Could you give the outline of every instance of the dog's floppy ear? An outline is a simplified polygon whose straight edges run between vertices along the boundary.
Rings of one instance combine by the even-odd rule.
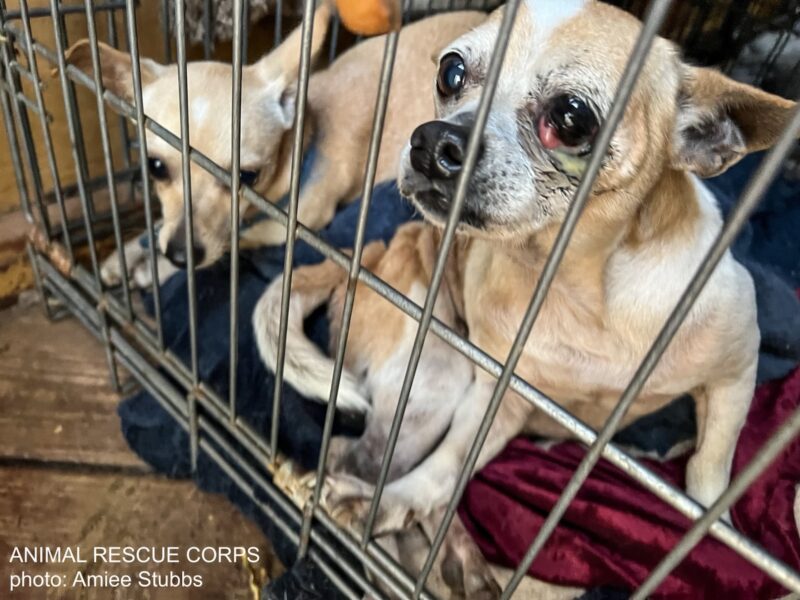
[[[251,67],[264,83],[270,94],[275,96],[280,105],[283,120],[287,129],[292,126],[294,118],[296,89],[299,72],[302,37],[302,26],[298,26],[278,47],[260,59]],[[322,3],[316,10],[314,16],[311,46],[311,55],[312,65],[320,53],[327,34],[330,18],[330,10],[326,3]]]
[[[102,83],[105,88],[129,102],[133,102],[133,91],[132,64],[129,54],[115,49],[102,42],[98,42],[98,50],[101,69]],[[92,78],[94,77],[90,41],[86,38],[76,43],[65,52],[65,63],[76,67]],[[157,78],[165,67],[149,59],[144,58],[140,60],[141,78],[143,87]]]
[[[702,177],[711,177],[723,172],[748,153],[768,148],[774,144],[789,122],[795,103],[745,84],[739,83],[712,69],[686,66],[681,89],[681,95],[672,158],[674,166],[697,174]]]

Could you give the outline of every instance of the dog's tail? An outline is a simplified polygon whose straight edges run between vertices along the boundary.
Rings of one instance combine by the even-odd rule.
[[[305,318],[330,298],[334,291],[347,277],[347,272],[329,260],[317,265],[302,267],[294,271],[292,279],[284,369],[284,379],[306,398],[328,403],[335,362],[324,353],[306,336],[303,326]],[[283,276],[273,281],[259,300],[253,315],[253,324],[260,354],[267,367],[274,372],[277,367]],[[349,412],[366,413],[369,409],[369,402],[360,388],[358,378],[344,368],[341,378],[337,398],[337,408]]]

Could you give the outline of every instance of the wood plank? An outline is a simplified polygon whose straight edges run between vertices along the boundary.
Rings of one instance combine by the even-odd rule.
[[[256,525],[246,519],[222,497],[201,492],[190,482],[180,482],[153,475],[134,476],[93,472],[63,472],[46,468],[0,467],[0,596],[13,598],[160,599],[178,600],[200,598],[257,599],[252,583],[260,584],[281,571],[268,543]],[[93,548],[110,546],[152,547],[159,549],[170,546],[177,547],[178,563],[158,565],[154,563],[111,564],[92,560]],[[85,564],[67,562],[44,564],[9,562],[14,547],[32,547],[79,548]],[[248,567],[243,561],[228,562],[190,563],[186,557],[188,548],[197,547],[257,547],[259,560]],[[185,573],[202,578],[202,587],[145,588],[137,585],[137,574],[142,570],[163,575]],[[31,589],[8,595],[10,576],[24,572],[33,575],[53,574],[64,577],[65,585],[51,590]],[[79,571],[82,575],[125,574],[132,576],[133,585],[125,589],[70,587]]]
[[[47,320],[38,304],[24,307],[18,306],[0,313],[0,442],[0,458],[8,458],[131,467],[145,465],[129,449],[121,433],[116,409],[119,398],[110,385],[104,350],[101,344],[73,318],[53,323]]]

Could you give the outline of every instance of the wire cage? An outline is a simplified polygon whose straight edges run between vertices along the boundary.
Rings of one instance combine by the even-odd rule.
[[[237,413],[235,368],[231,372],[228,396],[221,395],[198,376],[196,266],[188,259],[188,298],[192,347],[188,361],[164,345],[158,284],[151,289],[155,311],[151,318],[141,305],[123,267],[121,286],[105,286],[100,276],[101,259],[112,249],[123,250],[127,232],[146,230],[153,282],[158,282],[155,230],[159,210],[141,151],[147,129],[181,152],[184,173],[195,163],[227,187],[239,188],[238,168],[227,170],[192,147],[187,135],[178,136],[144,114],[140,71],[141,31],[137,15],[142,7],[134,0],[87,0],[82,4],[49,3],[31,8],[26,0],[13,7],[0,0],[0,100],[20,204],[32,227],[27,248],[38,290],[51,319],[67,313],[79,319],[104,345],[113,383],[119,388],[118,366],[124,367],[134,383],[148,390],[188,433],[193,467],[202,453],[216,463],[297,548],[298,555],[313,560],[346,596],[430,597],[425,582],[504,391],[512,389],[590,448],[503,593],[509,598],[600,457],[607,460],[694,522],[682,542],[669,553],[633,596],[647,598],[673,567],[708,533],[788,588],[800,593],[800,574],[719,518],[800,430],[800,411],[788,419],[708,511],[610,441],[626,409],[635,398],[713,270],[790,152],[800,129],[800,110],[758,171],[604,427],[595,432],[514,373],[515,359],[503,364],[433,317],[433,306],[465,193],[455,195],[427,299],[421,307],[358,265],[364,245],[363,227],[356,232],[352,255],[341,252],[297,221],[297,178],[285,210],[245,187],[241,197],[297,234],[287,236],[287,267],[296,240],[304,241],[420,323],[414,348],[420,348],[427,334],[437,336],[498,379],[492,403],[468,457],[421,574],[407,573],[366,530],[362,539],[340,526],[320,505],[321,482],[299,500],[276,474],[279,456],[276,430],[282,374],[277,372],[272,431],[257,430]],[[549,259],[513,348],[524,345],[600,167],[600,160],[619,121],[652,40],[660,31],[680,43],[696,62],[719,65],[735,74],[743,51],[761,38],[759,61],[738,76],[781,93],[797,92],[798,64],[790,51],[800,29],[800,7],[791,0],[694,0],[687,2],[633,0],[616,3],[642,17],[644,26],[599,137],[596,149]],[[233,67],[231,125],[235,140],[241,135],[242,66],[252,54],[248,10],[263,9],[270,20],[275,45],[292,25],[301,22],[305,41],[301,51],[293,166],[299,169],[310,62],[310,41],[314,0],[275,3],[232,2],[230,60]],[[188,59],[214,56],[214,3],[206,1],[199,12],[187,13],[185,0],[170,0],[160,4],[164,58],[177,61],[182,103],[181,131],[188,132],[186,66]],[[76,39],[67,39],[67,21],[81,20],[95,52],[99,39],[130,54],[133,64],[135,100],[129,103],[103,88],[100,80],[66,64],[65,51]],[[464,164],[475,158],[510,31],[521,1],[508,0]],[[231,364],[235,364],[239,324],[248,318],[237,313],[238,227],[234,225],[231,240]],[[386,37],[381,86],[374,107],[376,124],[382,119],[398,33]],[[410,20],[432,11],[464,8],[464,1],[408,2]],[[334,20],[328,58],[360,39],[345,32]],[[380,136],[372,135],[363,206],[369,205]],[[324,473],[335,405],[332,401],[327,412],[318,474]],[[67,127],[71,146],[69,155],[52,141],[54,127]],[[85,131],[88,120],[100,121],[100,147],[87,145]],[[191,192],[185,187],[186,236],[192,246]],[[284,348],[289,295],[284,292],[281,328]],[[58,102],[44,94],[45,85],[58,87]],[[187,34],[187,19],[200,23],[199,34]],[[232,214],[239,214],[239,194],[231,193]],[[469,7],[492,8],[497,2],[468,2]],[[416,365],[412,360],[405,375],[412,382]],[[232,165],[239,166],[238,145],[234,144]],[[377,486],[376,499],[386,482],[384,473]],[[123,116],[106,114],[107,106]]]

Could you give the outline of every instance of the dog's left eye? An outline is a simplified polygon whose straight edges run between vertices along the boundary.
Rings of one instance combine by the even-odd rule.
[[[437,88],[440,94],[445,97],[449,97],[454,95],[464,87],[466,80],[466,67],[463,59],[458,53],[449,53],[442,58],[440,64],[437,79]]]
[[[240,173],[240,184],[250,187],[257,181],[259,174],[257,171],[243,170]]]

